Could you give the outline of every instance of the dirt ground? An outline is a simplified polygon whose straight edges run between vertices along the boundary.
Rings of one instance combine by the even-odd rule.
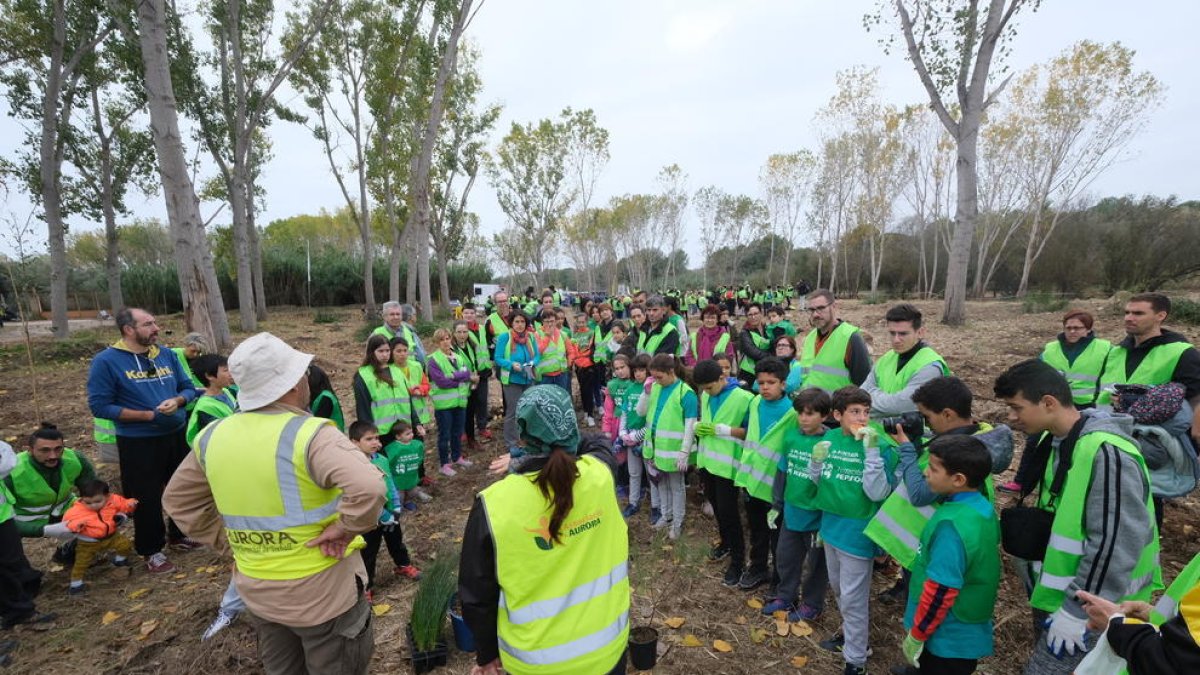
[[[90,593],[78,598],[66,596],[67,571],[50,564],[51,542],[30,539],[25,548],[35,567],[47,571],[38,609],[58,612],[58,621],[46,631],[19,627],[10,635],[20,641],[10,673],[258,673],[254,633],[241,621],[206,644],[199,641],[229,580],[228,563],[207,550],[171,556],[180,572],[156,579],[138,567],[131,571],[102,566],[89,573]],[[658,673],[841,672],[841,657],[820,650],[817,643],[837,630],[839,619],[832,600],[807,637],[775,637],[775,623],[747,604],[764,596],[721,587],[722,564],[706,564],[702,557],[716,534],[714,521],[700,514],[698,498],[692,495],[684,537],[673,545],[654,537],[643,512],[630,521],[635,586],[633,625],[640,625],[655,602],[652,622],[662,633]],[[68,437],[68,445],[97,459],[85,397],[86,372],[91,354],[114,338],[109,326],[92,341],[75,339],[68,349],[44,339],[35,344],[36,378],[30,381],[23,345],[0,347],[0,437],[18,446],[40,419],[53,420]],[[1011,363],[1036,355],[1059,330],[1058,313],[1023,314],[1017,302],[970,303],[968,326],[952,328],[930,323],[928,340],[975,391],[977,417],[993,422],[1003,421],[1004,407],[991,397],[991,380]],[[439,477],[432,491],[436,501],[403,518],[403,528],[417,566],[426,563],[439,547],[459,541],[473,495],[492,481],[483,468],[502,449],[497,441],[473,456],[476,466],[450,479]],[[352,410],[351,377],[361,358],[358,309],[341,308],[344,324],[314,324],[312,310],[276,309],[261,327],[318,356],[318,363],[328,370],[345,409]],[[373,673],[411,672],[404,635],[414,583],[393,577],[386,556],[381,553]],[[1004,580],[996,615],[997,655],[982,661],[978,672],[1000,675],[1018,673],[1032,647],[1026,601],[1011,573]],[[1162,539],[1164,576],[1172,579],[1193,553],[1192,532],[1200,508],[1195,495],[1169,505]],[[870,673],[882,673],[901,660],[902,609],[873,602]],[[882,319],[887,306],[842,301],[842,316],[865,329],[876,357],[887,349]],[[1122,336],[1120,317],[1103,301],[1077,303],[1098,313],[1097,333],[1114,341]],[[451,648],[446,674],[468,674],[474,657]],[[161,325],[177,340],[185,333],[179,316],[159,317]],[[930,316],[938,316],[940,303],[916,303]],[[876,574],[875,592],[888,588],[893,579]],[[671,629],[662,622],[671,617],[684,618],[682,628]],[[714,648],[714,640],[726,641],[733,650],[724,654]],[[100,475],[116,481],[116,467],[103,466]],[[694,636],[701,646],[682,646],[686,636]],[[808,663],[798,670],[791,659],[806,656]],[[1200,330],[1185,327],[1184,332],[1197,342]],[[807,326],[806,317],[792,316],[797,326]],[[498,406],[497,388],[493,383],[493,405]]]

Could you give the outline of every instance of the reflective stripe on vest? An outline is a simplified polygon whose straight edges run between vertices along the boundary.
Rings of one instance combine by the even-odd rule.
[[[1131,375],[1126,376],[1126,362],[1127,350],[1120,345],[1114,345],[1109,354],[1100,382],[1100,389],[1096,403],[1109,405],[1113,386],[1117,384],[1137,384],[1151,386],[1164,384],[1170,381],[1180,358],[1185,351],[1193,348],[1189,342],[1179,342],[1158,345],[1150,350]]]
[[[739,467],[743,444],[741,439],[710,436],[697,439],[698,450],[697,465],[712,474],[727,479],[733,479]],[[700,422],[726,424],[732,427],[740,427],[745,419],[750,404],[755,396],[739,387],[728,392],[715,416],[711,410],[711,396],[702,391],[700,398]]]
[[[750,496],[769,503],[773,501],[772,495],[774,480],[782,454],[786,430],[796,426],[796,412],[790,409],[764,434],[760,428],[759,406],[762,399],[761,395],[755,397],[749,404],[749,421],[740,459],[738,471],[734,479],[735,485],[745,488]]]
[[[1112,348],[1111,343],[1105,340],[1094,338],[1082,352],[1076,356],[1074,362],[1069,362],[1063,350],[1061,341],[1056,339],[1046,344],[1041,357],[1043,361],[1060,371],[1067,379],[1071,389],[1074,402],[1078,405],[1090,405],[1095,401],[1101,372],[1104,368],[1106,360]]]
[[[58,467],[59,477],[59,487],[57,491],[53,490],[34,465],[35,461],[27,450],[16,454],[16,464],[6,482],[11,484],[12,505],[15,519],[21,522],[32,522],[47,521],[52,516],[60,516],[76,501],[71,491],[82,472],[82,463],[73,449],[65,448]]]
[[[1091,482],[1095,457],[1102,444],[1109,444],[1134,459],[1149,485],[1149,475],[1137,445],[1123,438],[1107,432],[1098,431],[1083,434],[1076,443],[1061,495],[1054,501],[1048,491],[1053,480],[1058,451],[1054,449],[1039,490],[1037,506],[1054,513],[1050,541],[1030,602],[1034,607],[1049,612],[1059,610],[1065,598],[1065,592],[1075,577],[1084,552],[1084,510]],[[1131,575],[1129,592],[1119,600],[1148,600],[1152,591],[1161,588],[1161,570],[1158,565],[1158,531],[1150,515],[1151,538],[1140,554]],[[1148,515],[1154,512],[1151,496],[1147,494],[1145,504]]]
[[[560,374],[568,369],[567,361],[566,344],[563,334],[559,330],[555,340],[550,340],[547,335],[544,348],[539,341],[539,347],[542,351],[542,356],[534,369],[537,376]]]
[[[648,332],[639,331],[637,346],[637,350],[639,354],[647,354],[652,356],[656,354],[659,347],[665,338],[672,332],[677,332],[676,327],[669,321],[664,321],[659,332],[650,337]]]
[[[754,345],[760,350],[765,350],[769,348],[770,344],[770,338],[766,336],[764,331],[760,328],[759,330],[748,329],[744,329],[749,334]],[[739,363],[739,371],[753,374],[755,367],[757,361],[747,355],[743,355]]]
[[[677,472],[676,461],[684,455],[682,451],[685,427],[682,402],[686,386],[681,380],[677,380],[668,395],[669,399],[664,403],[660,412],[658,406],[658,402],[664,388],[656,382],[651,388],[647,410],[647,420],[650,427],[643,450],[644,456],[653,460],[660,470],[668,472]]]
[[[1178,614],[1179,606],[1183,599],[1200,581],[1200,554],[1197,554],[1171,583],[1150,614],[1151,623],[1156,626],[1160,626],[1173,618]]]
[[[477,372],[486,370],[493,366],[487,344],[486,327],[483,323],[478,323],[476,331],[469,331],[469,338],[474,346],[476,366]]]
[[[373,422],[380,434],[387,434],[397,421],[410,421],[412,416],[411,401],[402,370],[393,364],[389,364],[388,368],[393,384],[389,384],[378,377],[373,366],[362,366],[357,370],[368,391]]]
[[[111,420],[93,417],[93,437],[96,442],[100,444],[116,444],[115,422]]]
[[[415,387],[420,386],[424,377],[423,365],[415,359],[410,359],[402,369],[398,366],[405,392]],[[432,419],[432,409],[427,396],[409,396],[410,403],[409,418],[415,413],[419,424],[429,424]]]
[[[431,377],[430,397],[435,410],[445,410],[466,407],[467,395],[469,388],[469,383],[460,383],[451,388],[443,388],[434,383]],[[429,358],[437,364],[444,377],[448,379],[453,377],[456,366],[451,363],[450,357],[439,349],[433,352]]]
[[[858,327],[841,321],[826,338],[819,352],[816,347],[819,330],[811,330],[804,339],[800,359],[802,371],[802,379],[806,387],[817,387],[831,393],[839,388],[853,384],[850,378],[850,373],[845,363],[846,352],[852,335],[859,331]]]

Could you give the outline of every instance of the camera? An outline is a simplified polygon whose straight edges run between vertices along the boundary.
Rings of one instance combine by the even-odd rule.
[[[912,411],[893,416],[885,417],[877,420],[888,434],[893,434],[897,425],[901,426],[910,441],[919,445],[925,429],[925,420],[919,412]]]

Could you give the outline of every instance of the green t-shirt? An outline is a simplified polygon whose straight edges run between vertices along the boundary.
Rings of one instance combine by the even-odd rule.
[[[392,479],[397,490],[406,491],[415,488],[419,480],[419,468],[424,458],[425,448],[423,440],[415,439],[405,444],[395,441],[388,444],[383,450],[383,454],[387,457]]]

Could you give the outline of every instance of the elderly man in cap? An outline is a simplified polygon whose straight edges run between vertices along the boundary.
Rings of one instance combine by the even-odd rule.
[[[384,477],[329,420],[309,415],[307,370],[313,356],[297,351],[270,333],[260,333],[243,342],[229,357],[229,367],[240,386],[240,412],[206,426],[167,487],[163,505],[180,527],[197,539],[232,552],[237,565],[233,580],[257,630],[260,656],[267,674],[304,673],[366,673],[373,648],[372,614],[364,593],[366,570],[357,549],[363,546],[358,534],[374,528],[385,497]]]

